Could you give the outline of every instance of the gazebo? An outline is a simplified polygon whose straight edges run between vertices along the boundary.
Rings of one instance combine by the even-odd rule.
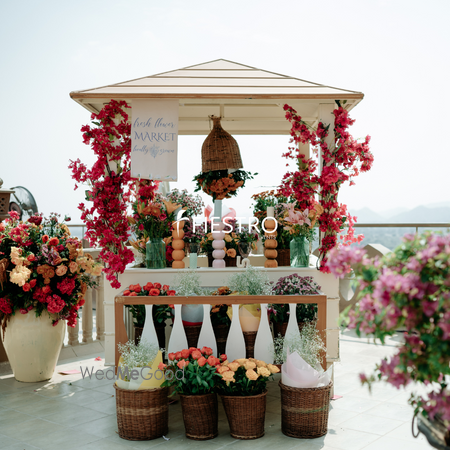
[[[179,135],[207,135],[210,130],[210,115],[221,117],[224,128],[232,135],[289,135],[291,125],[286,121],[283,105],[287,103],[299,112],[304,121],[313,126],[320,121],[326,124],[334,123],[333,111],[337,100],[349,111],[363,99],[363,93],[337,88],[263,70],[226,60],[221,59],[205,63],[102,87],[70,92],[71,98],[91,112],[98,113],[109,100],[125,100],[132,108],[134,99],[177,99],[179,103]],[[339,330],[337,323],[339,312],[339,285],[334,276],[318,272],[314,266],[302,269],[280,267],[268,270],[269,277],[273,282],[282,276],[297,272],[303,276],[313,276],[327,297],[327,315],[326,319],[327,341],[327,364],[339,360]],[[114,365],[115,336],[114,298],[120,293],[105,283],[105,364]],[[221,286],[225,281],[224,276],[243,269],[230,268],[222,269],[205,268],[199,270],[203,286]],[[128,269],[118,278],[122,285],[145,282],[155,274],[146,269]],[[164,269],[156,271],[159,283],[171,283],[174,275],[174,269]],[[311,153],[308,145],[302,145],[300,151],[307,156]],[[334,142],[334,135],[331,129],[327,141]]]

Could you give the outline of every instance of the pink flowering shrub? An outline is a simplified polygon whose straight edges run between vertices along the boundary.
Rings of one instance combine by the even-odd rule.
[[[343,183],[348,182],[350,186],[355,184],[353,178],[363,172],[369,171],[373,163],[373,156],[369,148],[370,136],[366,137],[363,142],[359,142],[352,137],[348,129],[355,121],[349,117],[348,111],[336,100],[337,107],[333,112],[335,119],[334,124],[325,125],[320,121],[316,129],[311,128],[297,113],[290,105],[284,105],[286,119],[291,122],[291,141],[298,145],[289,148],[283,157],[296,160],[297,166],[295,171],[289,171],[284,175],[279,191],[282,195],[295,197],[299,210],[312,210],[316,202],[315,198],[316,194],[320,194],[320,204],[323,209],[318,220],[320,231],[324,233],[321,243],[319,259],[321,263],[320,270],[328,273],[327,256],[328,252],[337,245],[339,233],[348,225],[348,231],[346,235],[341,237],[345,246],[357,242],[361,242],[363,235],[355,236],[353,226],[357,218],[349,214],[345,205],[338,202],[338,192]],[[317,155],[319,149],[323,161],[321,174],[317,175],[316,171],[318,164],[313,158],[306,159],[298,147],[299,143],[309,143]],[[334,126],[335,139],[330,147],[326,141],[330,126]]]
[[[434,392],[424,396],[413,395],[410,400],[411,405],[431,419],[438,415],[450,426],[450,392],[445,376],[450,374],[450,235],[434,234],[429,231],[421,235],[405,235],[403,244],[394,251],[381,259],[369,260],[362,249],[346,247],[333,249],[329,254],[328,267],[333,274],[342,278],[352,267],[360,284],[359,302],[355,310],[350,311],[350,328],[355,328],[358,335],[362,333],[372,334],[384,343],[386,337],[394,334],[397,329],[406,329],[404,341],[394,356],[385,359],[377,366],[374,374],[368,377],[362,373],[361,380],[365,383],[370,383],[378,379],[387,381],[398,388],[412,382],[428,384],[434,382]]]

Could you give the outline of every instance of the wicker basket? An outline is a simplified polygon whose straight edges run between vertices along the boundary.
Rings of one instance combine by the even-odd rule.
[[[216,338],[218,352],[219,356],[221,354],[225,354],[226,344],[230,326],[228,325],[222,324],[224,325],[217,325],[213,326],[214,333]]]
[[[277,249],[277,257],[275,258],[278,264],[278,266],[290,266],[290,249]]]
[[[203,173],[211,171],[230,169],[239,169],[243,167],[239,147],[235,139],[221,127],[220,121],[220,117],[211,116],[213,123],[213,127],[210,133],[205,140],[202,146],[202,171]]]
[[[230,428],[230,435],[236,439],[256,439],[264,436],[264,431],[266,404],[266,400],[267,390],[261,394],[253,396],[229,396],[221,395],[222,401]]]
[[[131,440],[149,440],[158,438],[168,433],[168,387],[154,389],[132,390],[124,390],[113,384],[116,391],[116,407],[118,428],[119,436],[124,439]]]
[[[246,350],[246,358],[254,358],[254,347],[256,339],[257,332],[255,331],[253,332],[243,332],[245,342]]]
[[[214,392],[209,394],[199,395],[184,395],[180,394],[181,405],[186,435],[187,438],[195,440],[206,440],[215,438],[218,434],[218,405],[217,396]]]
[[[328,421],[331,390],[333,385],[332,381],[328,386],[313,388],[294,388],[284,385],[280,380],[279,384],[281,391],[282,433],[288,436],[296,438],[316,438],[325,435],[328,430]]]
[[[188,348],[192,347],[197,348],[198,339],[199,337],[202,325],[184,325],[184,328],[186,335],[188,346]]]

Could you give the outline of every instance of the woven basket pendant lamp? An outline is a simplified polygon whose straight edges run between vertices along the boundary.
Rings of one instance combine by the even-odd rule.
[[[220,123],[221,117],[210,116],[213,122],[213,127],[210,133],[205,140],[202,146],[202,171],[203,173],[211,171],[230,169],[238,169],[243,168],[239,147],[235,139],[227,132],[223,129]]]

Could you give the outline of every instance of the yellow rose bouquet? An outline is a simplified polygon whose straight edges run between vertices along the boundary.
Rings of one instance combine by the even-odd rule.
[[[252,358],[247,359],[241,358],[232,362],[224,361],[218,371],[222,379],[216,385],[217,390],[221,395],[234,396],[246,396],[259,395],[266,391],[266,387],[267,381],[271,378],[273,374],[278,373],[279,369],[275,365],[267,364],[263,361]]]

